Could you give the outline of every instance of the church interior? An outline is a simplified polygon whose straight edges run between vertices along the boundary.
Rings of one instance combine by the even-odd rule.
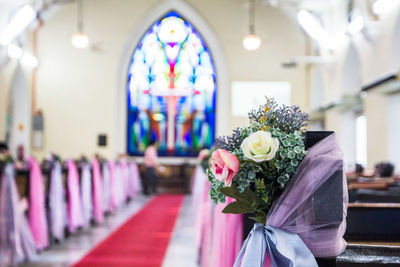
[[[400,121],[397,117],[400,113],[400,0],[26,0],[0,0],[0,266],[127,266],[158,267],[345,266],[400,266]],[[264,193],[275,184],[283,195],[295,184],[293,177],[302,177],[301,169],[314,152],[313,146],[334,136],[341,151],[340,163],[323,184],[312,192],[312,218],[325,222],[323,228],[340,227],[341,248],[330,254],[317,252],[323,245],[310,245],[303,232],[296,232],[310,250],[317,265],[284,265],[270,255],[258,265],[246,263],[247,254],[241,248],[256,229],[250,215],[259,211],[253,204],[250,209],[237,205],[238,210],[229,209],[233,197],[240,204],[244,193],[252,190],[258,194],[272,171],[288,171],[286,180],[280,177],[264,187]],[[287,138],[300,138],[293,155],[283,149],[290,149],[292,143],[284,141],[275,126],[289,124],[292,119],[307,121]],[[272,226],[273,211],[264,213],[260,225]],[[272,196],[263,199],[272,211],[280,202]],[[262,125],[257,143],[251,143],[255,125]],[[236,149],[228,149],[236,140],[241,140]],[[273,140],[266,150],[260,142]],[[333,144],[329,156],[321,157],[324,162],[334,153]],[[295,225],[301,225],[301,218],[298,211]],[[262,116],[254,117],[260,104]],[[267,116],[281,113],[274,120]]]

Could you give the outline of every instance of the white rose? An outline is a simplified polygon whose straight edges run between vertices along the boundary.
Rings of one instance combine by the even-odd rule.
[[[268,161],[274,158],[277,151],[279,147],[279,140],[272,137],[270,132],[262,131],[257,131],[244,139],[241,145],[241,149],[246,157],[256,162]]]

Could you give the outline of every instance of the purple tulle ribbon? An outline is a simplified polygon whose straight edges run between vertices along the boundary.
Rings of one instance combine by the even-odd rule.
[[[23,210],[19,202],[19,197],[15,183],[13,166],[10,164],[6,166],[3,174],[0,178],[1,182],[0,187],[0,266],[15,266],[18,261],[29,260],[33,259],[36,255],[36,246],[32,236]]]
[[[346,179],[342,178],[343,186],[343,215],[341,220],[315,220],[314,194],[335,172],[343,168],[342,154],[336,140],[336,135],[332,134],[311,147],[299,167],[295,175],[291,180],[280,197],[274,204],[268,215],[265,227],[259,225],[255,227],[245,242],[241,252],[238,256],[235,266],[248,267],[263,266],[264,259],[266,252],[272,262],[272,266],[316,266],[316,262],[313,263],[309,256],[316,257],[327,257],[336,256],[342,253],[346,247],[346,243],[343,237],[345,230],[348,198]],[[305,255],[300,259],[295,257],[299,255]],[[305,262],[309,265],[300,265]],[[289,243],[290,247],[284,246]]]
[[[49,194],[50,230],[53,237],[59,241],[62,241],[64,238],[64,231],[65,221],[67,217],[65,210],[65,197],[63,185],[62,172],[61,166],[59,162],[55,162],[51,173],[50,182]]]
[[[89,165],[90,164],[84,163],[82,166],[81,188],[82,204],[83,213],[84,221],[84,227],[87,228],[90,226],[90,223],[93,216],[92,215],[93,210],[92,205],[92,180],[91,169]]]

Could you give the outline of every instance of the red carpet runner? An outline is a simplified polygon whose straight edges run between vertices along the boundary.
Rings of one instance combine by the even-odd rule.
[[[165,255],[166,251],[183,199],[183,195],[159,195],[153,199],[135,215],[113,233],[78,262],[75,266],[114,266],[157,267],[161,266]]]

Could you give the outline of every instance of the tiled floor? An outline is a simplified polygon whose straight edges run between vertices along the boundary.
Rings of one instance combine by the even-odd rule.
[[[91,249],[104,239],[148,202],[150,198],[142,196],[138,196],[134,201],[116,211],[113,215],[107,217],[104,223],[96,227],[92,227],[88,230],[83,230],[70,237],[60,244],[55,244],[43,252],[32,262],[19,264],[19,266],[34,267],[60,267],[69,266],[77,261],[82,257]],[[196,267],[195,236],[194,217],[191,211],[191,198],[186,196],[181,211],[175,226],[173,235],[171,239],[166,255],[163,267]]]

